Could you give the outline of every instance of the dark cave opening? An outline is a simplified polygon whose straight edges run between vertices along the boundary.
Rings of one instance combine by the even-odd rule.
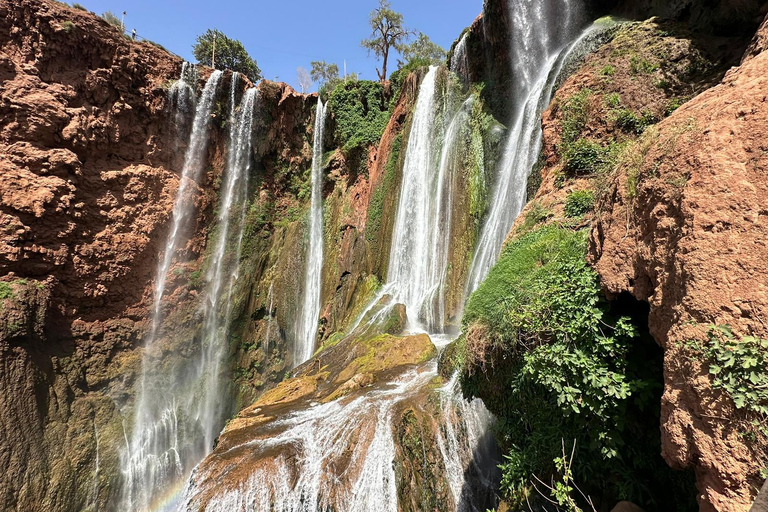
[[[663,458],[661,452],[661,402],[664,389],[664,351],[650,334],[650,303],[637,299],[627,292],[623,292],[609,301],[609,313],[613,318],[628,317],[637,329],[638,337],[627,355],[627,373],[641,378],[653,385],[645,392],[639,392],[638,397],[627,409],[626,426],[634,435],[635,444],[627,447],[627,453],[621,454],[633,471],[637,487],[632,494],[644,496],[644,503],[637,503],[647,510],[678,512],[698,510],[694,469],[680,471],[672,469]]]

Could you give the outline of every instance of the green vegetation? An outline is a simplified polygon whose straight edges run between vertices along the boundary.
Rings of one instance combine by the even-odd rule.
[[[393,141],[389,156],[382,179],[382,183],[374,190],[368,207],[366,227],[365,231],[368,242],[373,243],[380,239],[383,219],[384,206],[387,199],[398,192],[395,190],[396,184],[397,169],[401,155],[403,134],[401,132]]]
[[[399,67],[415,64],[419,66],[440,65],[446,62],[446,51],[441,47],[435,43],[426,35],[420,32],[416,39],[411,44],[401,44],[397,48],[403,59],[398,61]]]
[[[644,58],[641,58],[637,56],[632,56],[630,60],[630,70],[631,74],[635,75],[642,74],[649,74],[653,73],[658,70],[660,66],[658,63],[654,63]]]
[[[11,286],[8,282],[0,281],[0,300],[10,299],[14,297],[14,292]]]
[[[499,436],[506,454],[502,470],[502,493],[514,505],[523,505],[537,479],[548,481],[562,469],[562,443],[576,443],[576,460],[567,479],[586,483],[583,491],[608,507],[625,498],[651,509],[659,508],[653,497],[676,500],[680,509],[688,509],[696,490],[681,491],[681,476],[668,468],[660,456],[659,405],[662,377],[661,353],[653,342],[643,336],[632,318],[613,311],[601,296],[598,275],[586,264],[587,234],[549,225],[523,235],[505,248],[500,260],[468,302],[464,318],[463,357],[452,358],[464,362],[462,385],[469,396],[480,396],[499,419]],[[671,509],[676,503],[664,502]]]
[[[337,86],[330,95],[329,106],[336,122],[336,128],[335,132],[343,152],[348,155],[356,149],[363,150],[378,143],[389,120],[388,106],[383,97],[383,87],[379,82],[361,81],[342,83]]]
[[[68,20],[63,22],[62,21],[61,25],[65,32],[69,33],[73,30],[75,29],[75,24],[71,21]]]
[[[610,65],[607,65],[600,70],[600,75],[605,76],[612,76],[614,75],[616,70],[614,66]]]
[[[565,216],[571,218],[577,218],[581,217],[594,209],[595,199],[594,192],[590,190],[581,190],[569,194],[566,199],[565,208]]]
[[[326,98],[337,86],[343,82],[356,82],[359,76],[355,73],[350,73],[342,79],[339,75],[339,68],[337,64],[327,62],[323,61],[312,61],[310,74],[312,81],[319,83],[319,93],[321,97]]]
[[[622,130],[628,133],[639,135],[649,126],[658,123],[659,119],[654,114],[648,110],[644,110],[640,116],[631,110],[626,108],[614,108],[609,113],[609,120]]]
[[[77,3],[73,3],[71,6],[76,9],[84,11],[88,11],[88,9],[81,4]]]
[[[565,161],[565,170],[571,173],[580,175],[605,173],[614,167],[617,161],[621,148],[619,144],[612,142],[607,146],[603,146],[599,143],[585,138],[581,138],[571,145],[563,156]]]
[[[535,201],[531,203],[528,211],[525,216],[524,220],[520,227],[520,232],[527,232],[540,224],[542,224],[552,216],[551,210],[545,207],[539,201]]]
[[[208,29],[204,34],[197,37],[197,41],[193,46],[193,54],[199,63],[221,70],[231,70],[241,73],[254,83],[262,78],[260,70],[255,60],[250,56],[241,42],[235,39],[231,39],[220,31]]]
[[[768,419],[768,341],[751,336],[737,338],[728,326],[710,326],[707,343],[703,346],[693,340],[690,344],[697,352],[703,353],[709,365],[708,371],[712,378],[713,388],[725,391],[732,399],[737,409],[745,410]]]
[[[584,88],[570,98],[568,100],[562,108],[562,131],[560,151],[561,155],[567,154],[570,150],[572,146],[580,137],[588,122],[590,102],[593,93],[589,88]]]

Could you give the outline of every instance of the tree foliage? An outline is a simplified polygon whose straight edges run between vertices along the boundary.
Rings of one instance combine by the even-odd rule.
[[[341,80],[339,76],[339,68],[337,64],[327,63],[324,59],[323,61],[312,61],[310,74],[313,81],[319,83],[321,88],[325,85],[327,89],[332,90],[339,84]]]
[[[261,71],[256,62],[248,53],[242,43],[238,40],[229,38],[220,31],[210,29],[197,38],[197,42],[193,46],[193,53],[199,64],[210,66],[220,70],[231,70],[241,73],[254,83],[262,78]]]
[[[421,66],[430,65],[439,65],[444,63],[446,59],[446,51],[432,40],[425,34],[420,31],[418,37],[412,42],[408,44],[403,43],[397,46],[402,58],[398,60],[398,64],[401,68],[413,63],[417,63]]]
[[[362,46],[382,60],[381,70],[376,69],[378,77],[382,83],[387,79],[387,70],[390,53],[393,48],[395,49],[412,35],[411,31],[404,26],[403,15],[391,9],[391,4],[386,0],[379,0],[379,7],[370,13],[369,21],[372,31],[371,37],[362,41]]]

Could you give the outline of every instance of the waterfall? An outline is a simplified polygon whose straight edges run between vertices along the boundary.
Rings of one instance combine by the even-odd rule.
[[[455,73],[465,81],[469,81],[470,77],[469,62],[467,50],[467,41],[469,32],[465,32],[455,47],[450,62],[449,69]]]
[[[196,86],[198,79],[197,67],[189,62],[183,62],[180,77],[170,88],[169,93],[171,107],[174,117],[174,122],[176,129],[180,131],[186,119],[190,116],[195,105],[195,94],[194,87]]]
[[[326,107],[318,97],[314,129],[313,154],[311,177],[312,190],[309,217],[309,248],[307,252],[303,304],[297,317],[296,340],[294,346],[293,361],[295,367],[308,360],[314,354],[320,309],[323,255],[323,211],[322,198],[323,176],[323,144],[326,115]]]
[[[550,101],[555,81],[566,56],[578,43],[564,49],[568,41],[572,41],[582,9],[579,0],[517,0],[509,2],[512,38],[510,48],[512,71],[511,97],[513,98],[512,121],[501,161],[490,207],[474,256],[467,286],[468,295],[478,287],[497,260],[504,241],[515,220],[525,204],[527,180],[540,154],[542,138],[540,117],[542,111]],[[558,26],[554,20],[560,20]]]
[[[146,343],[150,347],[156,338],[158,329],[163,320],[161,308],[167,279],[175,254],[186,234],[184,229],[189,220],[196,212],[193,199],[195,192],[192,185],[198,182],[202,171],[208,144],[208,128],[218,86],[222,73],[216,70],[206,83],[196,110],[189,144],[186,154],[178,191],[172,214],[172,225],[160,263],[157,269],[151,327]]]
[[[267,313],[268,317],[266,334],[265,334],[263,342],[263,349],[265,357],[268,357],[269,348],[270,340],[273,324],[275,320],[273,312],[274,310],[274,292],[273,294],[274,281],[270,283],[270,286],[267,299],[269,303],[269,305]]]
[[[459,511],[472,510],[472,499],[471,490],[466,484],[468,472],[475,479],[474,484],[492,490],[497,471],[494,463],[494,454],[488,451],[488,444],[483,438],[489,435],[489,426],[493,424],[494,419],[481,400],[477,399],[470,401],[464,399],[459,386],[459,376],[458,372],[441,388],[442,414],[442,428],[438,431],[437,442],[447,471],[446,478]],[[465,465],[469,460],[469,466]]]
[[[433,197],[441,192],[436,176],[438,163],[433,146],[436,127],[436,111],[437,67],[432,66],[422,81],[413,116],[412,126],[407,146],[403,169],[401,190],[393,234],[388,275],[388,282],[396,301],[405,304],[409,317],[418,316],[427,294],[441,283],[435,279],[441,272],[443,262],[430,259],[431,254],[440,230],[440,220],[432,218],[439,209]]]
[[[188,224],[196,215],[194,184],[199,180],[206,161],[208,128],[222,72],[215,71],[209,79],[198,101],[178,193],[173,212],[172,226],[157,276],[152,321],[144,352],[134,414],[134,428],[121,459],[123,480],[121,508],[127,510],[149,510],[212,449],[214,440],[223,424],[227,401],[222,399],[222,372],[228,347],[227,333],[231,310],[231,296],[237,276],[250,170],[253,113],[257,96],[256,89],[250,89],[244,95],[238,111],[234,108],[239,79],[233,74],[231,90],[229,149],[221,187],[215,227],[210,237],[211,252],[206,259],[205,287],[201,295],[200,313],[203,319],[197,360],[179,352],[178,343],[198,343],[193,332],[171,333],[165,343],[158,343],[159,333],[163,320],[161,302],[175,253],[186,239]]]
[[[242,242],[243,218],[247,204],[247,197],[250,169],[253,114],[257,90],[253,87],[244,93],[238,116],[234,108],[238,74],[234,74],[232,80],[229,151],[226,172],[220,195],[217,224],[218,239],[211,257],[206,276],[207,282],[204,306],[204,328],[201,372],[207,375],[204,398],[199,405],[198,418],[204,429],[205,447],[211,447],[222,425],[225,404],[219,393],[221,382],[220,369],[228,347],[227,339],[231,310],[231,295],[236,280]],[[232,222],[238,222],[234,242],[231,239]],[[234,244],[234,251],[228,251],[230,243]]]

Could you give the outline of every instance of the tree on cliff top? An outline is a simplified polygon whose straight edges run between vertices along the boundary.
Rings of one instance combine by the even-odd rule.
[[[429,65],[439,65],[445,62],[446,58],[446,51],[440,46],[432,41],[426,34],[420,32],[415,41],[409,44],[400,44],[397,48],[403,59],[397,61],[400,68],[410,65],[426,66]]]
[[[231,70],[241,73],[254,83],[262,78],[261,72],[255,60],[248,54],[243,45],[239,40],[229,38],[220,31],[210,29],[197,38],[197,42],[193,46],[193,53],[199,64],[207,65],[220,70]]]
[[[379,7],[370,13],[369,23],[372,29],[371,37],[362,41],[361,45],[382,60],[382,68],[376,70],[381,82],[385,82],[387,78],[387,68],[390,51],[406,41],[414,33],[403,26],[403,15],[392,10],[388,0],[379,0]]]
[[[326,85],[332,90],[341,80],[339,76],[339,69],[338,64],[328,63],[325,60],[321,61],[311,61],[311,76],[312,80],[319,83],[321,87]]]

